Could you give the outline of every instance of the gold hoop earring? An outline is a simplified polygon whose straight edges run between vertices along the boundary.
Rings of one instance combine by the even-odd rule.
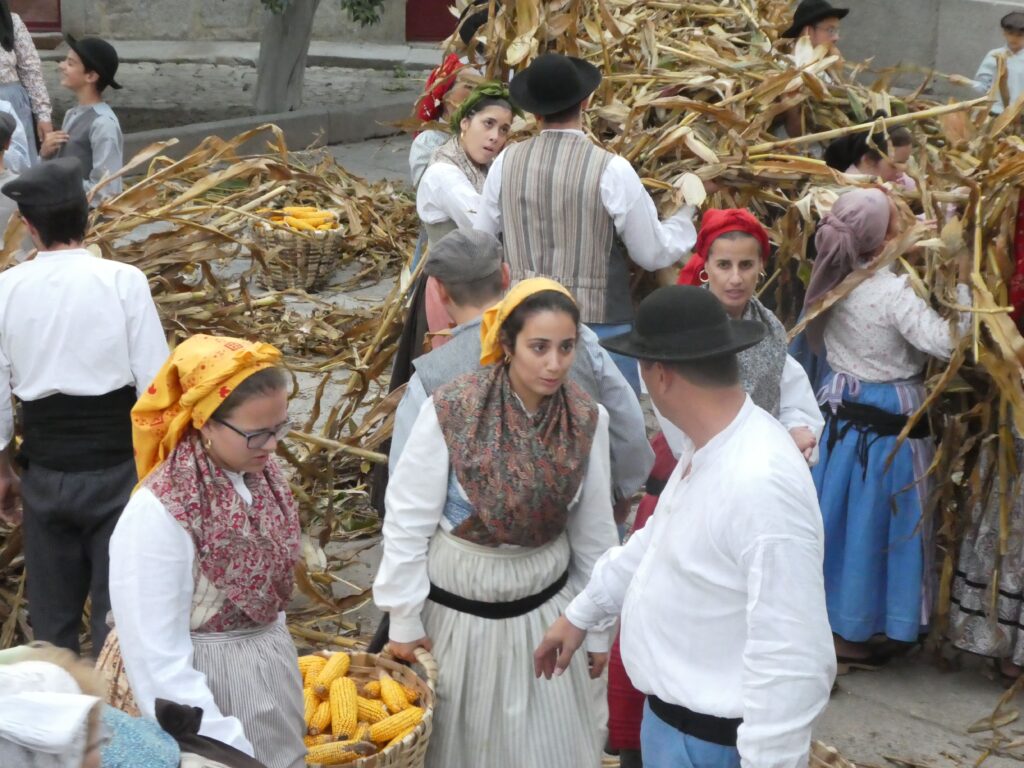
[[[512,359],[510,354],[505,353],[503,361],[506,366],[510,364]]]
[[[698,278],[702,284],[707,284],[709,281],[709,276],[705,269],[702,268],[698,274]]]
[[[762,284],[766,282],[768,278],[767,272],[763,270],[759,273],[758,284]]]
[[[210,438],[206,438],[203,442],[203,446],[207,451],[211,449],[212,447],[212,441]]]

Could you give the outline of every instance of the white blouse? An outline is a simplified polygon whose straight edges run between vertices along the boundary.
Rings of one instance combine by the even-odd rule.
[[[432,397],[425,401],[388,485],[383,533],[383,557],[373,588],[374,600],[380,609],[390,613],[390,638],[397,642],[410,642],[426,636],[421,613],[430,588],[427,558],[430,539],[442,525],[449,484],[449,453],[436,413]],[[608,415],[603,406],[598,405],[599,419],[583,483],[570,508],[567,531],[571,554],[569,583],[578,593],[587,583],[594,565],[605,552],[619,543],[611,505]],[[587,651],[607,652],[611,646],[613,618],[587,637]]]
[[[864,382],[884,382],[905,380],[920,376],[929,356],[948,360],[956,342],[948,320],[938,313],[913,290],[906,275],[897,275],[893,270],[881,270],[866,280],[833,306],[828,312],[823,336],[829,365],[838,373],[847,373]],[[964,285],[957,285],[957,302],[964,307],[971,304],[970,289]],[[962,311],[957,322],[960,335],[966,333],[970,320],[970,314]]]
[[[254,752],[238,718],[224,715],[218,708],[205,676],[194,667],[192,639],[194,597],[198,589],[213,597],[218,591],[201,576],[197,585],[194,575],[195,549],[190,536],[149,489],[143,487],[133,494],[118,522],[110,541],[110,600],[122,656],[134,696],[143,715],[155,718],[155,699],[160,698],[203,709],[200,735],[217,739],[252,756]],[[252,495],[241,474],[227,472],[233,487],[246,503],[252,503]],[[218,606],[200,601],[199,611],[215,612]],[[284,623],[285,616],[282,612],[278,620]]]
[[[479,209],[482,198],[462,171],[452,164],[445,162],[436,162],[427,168],[420,180],[416,197],[417,212],[421,220],[428,224],[435,224],[452,220],[461,229],[472,229],[474,217]]]

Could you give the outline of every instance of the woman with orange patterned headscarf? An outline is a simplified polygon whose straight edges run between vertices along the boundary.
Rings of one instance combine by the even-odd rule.
[[[115,625],[99,664],[128,678],[114,681],[124,705],[135,704],[144,716],[154,717],[157,698],[203,709],[200,734],[227,743],[272,768],[301,768],[304,764],[302,686],[283,612],[293,591],[293,568],[300,556],[300,529],[296,506],[287,482],[271,454],[288,431],[287,377],[279,366],[281,353],[271,345],[197,334],[178,346],[131,412],[139,485],[124,511],[111,539],[110,593]]]

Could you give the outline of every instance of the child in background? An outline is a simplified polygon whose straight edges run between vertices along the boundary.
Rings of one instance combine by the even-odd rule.
[[[75,93],[79,103],[65,114],[61,130],[51,132],[43,142],[40,153],[44,159],[75,157],[81,162],[83,176],[83,185],[87,195],[105,176],[117,174],[123,166],[123,135],[116,115],[103,98],[103,92],[108,86],[117,89],[122,88],[114,79],[119,63],[116,51],[108,42],[98,38],[84,38],[77,40],[69,34],[64,37],[70,49],[65,60],[60,64],[61,84]],[[91,205],[96,206],[103,198],[120,193],[122,186],[120,178],[105,185],[91,200]]]
[[[1024,91],[1024,29],[1024,11],[1014,11],[1005,15],[1000,22],[1006,42],[1005,46],[990,51],[985,57],[976,74],[974,85],[975,90],[983,94],[988,93],[992,86],[998,71],[998,63],[997,56],[1002,55],[1006,57],[1007,81],[1008,93],[1011,105]],[[1001,114],[1006,107],[997,89],[996,95],[999,100],[992,108],[992,114]]]

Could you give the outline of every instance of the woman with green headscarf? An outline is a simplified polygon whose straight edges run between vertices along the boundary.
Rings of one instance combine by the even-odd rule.
[[[495,81],[477,86],[455,112],[451,121],[453,136],[434,152],[432,159],[417,188],[417,210],[427,232],[429,245],[434,245],[442,237],[457,228],[472,229],[472,220],[480,204],[485,179],[490,165],[504,147],[511,129],[514,109],[510,102],[507,87]],[[432,335],[451,327],[452,321],[441,304],[436,288],[428,282],[426,289],[426,318],[429,331]],[[446,337],[434,337],[433,346],[439,346]]]

